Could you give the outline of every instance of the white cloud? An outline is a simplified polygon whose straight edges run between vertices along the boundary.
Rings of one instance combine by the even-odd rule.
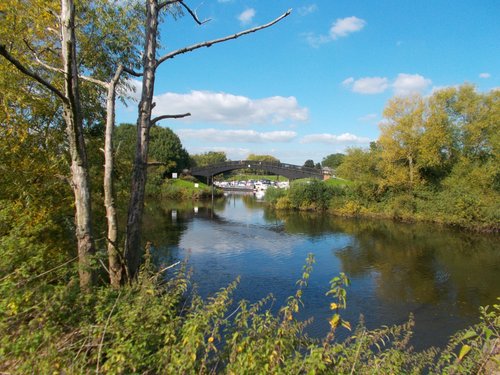
[[[399,73],[392,83],[392,85],[387,77],[365,77],[357,79],[350,77],[340,83],[354,92],[362,94],[377,94],[385,92],[388,88],[392,87],[395,95],[404,96],[415,93],[419,93],[427,89],[432,84],[431,80],[418,74],[413,74]]]
[[[327,35],[311,33],[304,33],[303,35],[307,43],[312,47],[317,48],[323,44],[328,43],[332,41],[340,38],[345,37],[354,32],[357,32],[363,29],[366,24],[366,21],[354,16],[341,19],[337,19],[332,25],[329,31],[329,34]]]
[[[289,142],[297,136],[297,133],[292,131],[282,131],[260,132],[253,130],[222,130],[210,128],[206,129],[181,129],[177,130],[177,133],[181,139],[193,139],[221,143],[235,142],[250,143],[282,142]]]
[[[310,33],[303,33],[302,36],[309,45],[314,48],[318,48],[322,45],[328,43],[332,40],[329,36],[323,35],[317,35],[313,33],[309,32]]]
[[[479,74],[479,78],[486,79],[490,78],[491,76],[491,74],[486,72],[481,73]]]
[[[300,142],[303,143],[315,143],[338,144],[346,143],[355,144],[366,144],[370,142],[370,139],[366,137],[360,137],[350,133],[344,133],[340,135],[329,134],[327,133],[320,134],[313,134],[307,135],[302,138]]]
[[[237,17],[238,19],[242,25],[247,25],[251,23],[256,13],[255,9],[251,8],[249,8],[245,10]]]
[[[342,83],[343,86],[348,87],[354,92],[362,94],[376,94],[384,92],[389,86],[388,78],[382,77],[366,77],[355,80],[353,77],[350,77],[345,80]]]
[[[348,87],[353,83],[354,83],[355,79],[352,77],[350,77],[346,79],[342,82],[342,85]]]
[[[337,19],[332,26],[330,30],[330,35],[333,39],[337,39],[341,37],[345,37],[351,33],[360,31],[366,25],[366,21],[362,19],[353,16],[348,17],[341,19]]]
[[[154,110],[154,115],[183,113],[190,112],[191,116],[179,121],[194,122],[206,122],[242,126],[254,124],[275,124],[287,121],[306,121],[308,117],[308,109],[300,107],[295,97],[287,97],[277,96],[260,99],[251,99],[247,97],[220,92],[200,91],[195,91],[186,94],[168,93],[161,94],[155,97],[156,106]]]
[[[140,100],[141,96],[142,85],[142,81],[141,80],[133,79],[129,79],[125,82],[125,86],[119,86],[117,92],[118,90],[118,95],[127,97],[137,102]]]
[[[374,113],[370,113],[372,114],[367,114],[358,118],[359,121],[368,122],[376,119],[377,117],[378,119],[378,114]]]
[[[410,74],[400,73],[397,77],[392,85],[395,95],[404,96],[412,94],[421,92],[428,88],[431,85],[432,81],[418,74]]]
[[[318,8],[316,4],[311,4],[309,5],[300,7],[297,11],[300,16],[305,16],[312,13],[316,12]]]

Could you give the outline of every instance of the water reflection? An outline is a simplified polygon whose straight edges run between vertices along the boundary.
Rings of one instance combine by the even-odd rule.
[[[191,203],[175,204],[163,202],[149,207],[145,220],[145,237],[153,242],[158,261],[169,263],[179,259],[189,259],[194,268],[194,278],[202,295],[209,295],[241,275],[242,280],[236,296],[254,301],[272,292],[280,305],[293,291],[308,252],[314,252],[317,261],[305,297],[305,317],[316,317],[310,332],[319,336],[328,329],[327,321],[329,300],[325,296],[329,280],[343,270],[353,281],[349,292],[347,317],[353,324],[362,312],[369,327],[404,322],[412,311],[416,318],[415,345],[419,347],[444,344],[451,333],[476,321],[478,306],[495,303],[500,293],[500,254],[498,250],[498,237],[466,233],[424,224],[403,224],[390,221],[345,219],[309,213],[293,213],[275,212],[250,196],[231,195],[212,204]]]

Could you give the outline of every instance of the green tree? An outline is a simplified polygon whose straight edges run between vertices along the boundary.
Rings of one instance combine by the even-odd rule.
[[[313,160],[309,159],[305,161],[303,166],[309,168],[314,168],[315,166],[315,164]]]
[[[204,153],[191,155],[191,158],[190,162],[192,166],[202,167],[214,164],[222,163],[228,161],[226,153],[222,151],[209,151]]]
[[[380,127],[381,133],[378,142],[382,150],[382,165],[387,183],[392,186],[412,187],[419,182],[419,176],[418,171],[419,163],[421,134],[424,128],[424,112],[425,108],[424,101],[420,96],[412,96],[410,97],[396,97],[390,100],[384,111],[384,115],[386,120]]]
[[[336,153],[334,154],[330,154],[323,158],[322,163],[321,163],[323,167],[328,167],[334,169],[332,170],[336,170],[337,167],[341,165],[345,156],[345,154],[341,153]]]
[[[246,160],[254,161],[258,161],[275,162],[279,163],[280,161],[279,159],[273,156],[269,155],[260,155],[251,153],[247,156]]]

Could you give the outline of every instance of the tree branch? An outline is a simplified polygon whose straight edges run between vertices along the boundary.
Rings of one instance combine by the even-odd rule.
[[[158,4],[158,10],[160,10],[169,5],[173,5],[174,4],[183,1],[181,0],[169,0]]]
[[[210,21],[210,19],[205,19],[204,21],[200,21],[195,11],[191,10],[192,9],[183,2],[185,1],[179,1],[182,7],[186,9],[191,16],[198,25],[202,25]]]
[[[6,50],[5,45],[0,44],[0,54],[13,65],[17,69],[24,74],[34,79],[56,95],[64,102],[68,102],[68,98],[58,89],[50,83],[36,73],[31,71],[27,68],[18,60],[14,57]]]
[[[291,8],[288,11],[269,23],[245,30],[241,32],[221,38],[203,42],[201,43],[186,47],[180,49],[169,53],[165,55],[158,59],[156,66],[157,67],[166,60],[173,58],[178,55],[186,53],[204,47],[209,47],[215,44],[238,38],[238,37],[261,30],[269,27],[275,24],[280,21],[284,18],[291,14]]]
[[[183,113],[185,114],[166,115],[159,116],[154,118],[151,120],[150,125],[151,126],[155,124],[159,121],[165,119],[177,119],[186,117],[191,116],[191,113]]]
[[[41,60],[35,50],[25,41],[24,41],[26,45],[33,55],[38,64],[49,70],[63,74],[65,74],[64,70],[59,68],[54,67],[48,64]],[[101,86],[107,89],[109,84],[105,82],[91,77],[80,75],[79,74],[79,78]],[[121,75],[121,71],[120,69],[120,73]]]
[[[123,71],[127,73],[136,77],[140,77],[144,74],[143,73],[134,71],[135,70],[130,69],[126,67],[123,67]]]

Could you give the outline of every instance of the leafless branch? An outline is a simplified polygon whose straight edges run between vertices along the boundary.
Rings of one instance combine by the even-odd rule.
[[[173,58],[178,55],[186,53],[204,47],[210,47],[215,44],[238,38],[239,37],[248,34],[253,33],[271,26],[282,20],[284,18],[291,14],[291,8],[288,11],[269,23],[245,30],[238,33],[221,38],[196,44],[191,46],[185,47],[169,53],[165,55],[158,59],[156,66],[157,67],[166,60]]]
[[[134,71],[134,70],[124,67],[123,66],[123,71],[125,71],[127,73],[136,77],[138,77],[142,76],[143,73]]]
[[[150,125],[151,123],[151,126],[155,124],[159,121],[165,119],[177,119],[186,117],[191,116],[191,113],[186,113],[182,114],[166,115],[159,116],[152,119]]]
[[[204,21],[200,21],[196,13],[196,11],[194,11],[188,6],[183,2],[185,1],[179,1],[182,7],[188,11],[188,12],[194,20],[198,25],[202,25],[210,21],[210,19],[205,19]]]
[[[64,102],[68,102],[68,98],[58,89],[42,77],[41,76],[25,67],[21,62],[14,57],[6,50],[5,45],[0,44],[0,54],[13,65],[17,69],[24,74],[34,79],[56,95]]]
[[[159,273],[163,273],[165,271],[178,265],[179,263],[180,265],[180,261],[179,261],[175,263],[166,267],[159,271]]]

